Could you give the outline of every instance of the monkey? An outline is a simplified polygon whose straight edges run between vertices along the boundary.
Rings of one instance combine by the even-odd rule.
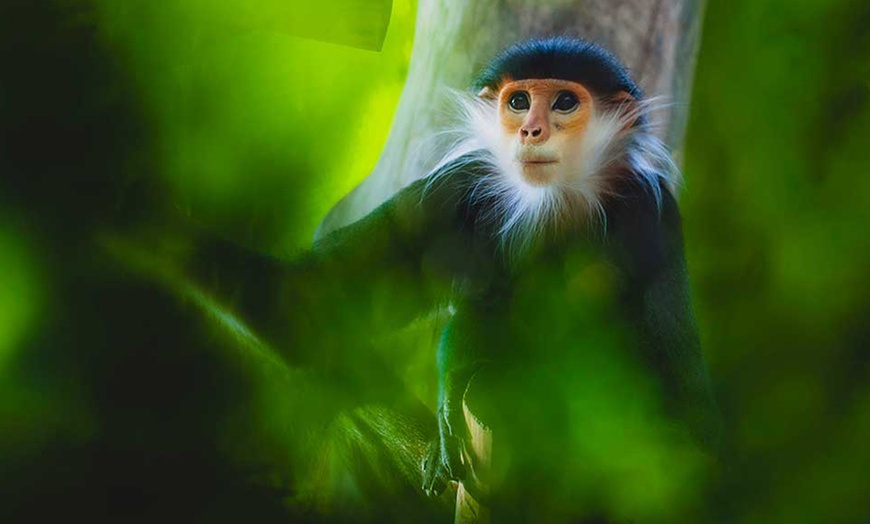
[[[450,313],[437,348],[438,393],[434,439],[417,467],[421,492],[435,497],[451,482],[467,480],[475,471],[467,456],[468,434],[462,410],[470,384],[488,370],[496,370],[491,416],[494,441],[506,442],[514,467],[508,477],[536,479],[559,468],[559,447],[567,442],[570,424],[564,383],[574,370],[595,367],[596,357],[613,349],[647,375],[662,399],[663,411],[704,450],[716,448],[718,416],[691,306],[679,211],[673,189],[680,177],[668,149],[654,134],[649,115],[653,106],[616,57],[599,45],[567,36],[523,41],[506,49],[483,69],[470,94],[452,93],[460,118],[453,131],[457,139],[428,174],[406,186],[364,218],[318,239],[309,251],[289,263],[251,255],[220,243],[201,243],[183,262],[184,270],[233,312],[236,320],[291,362],[338,370],[342,383],[370,387],[377,381],[357,374],[372,357],[360,348],[380,333],[396,330],[430,311],[447,309]],[[511,498],[511,489],[527,492],[521,480],[503,491],[502,502]]]
[[[499,254],[489,271],[499,274],[497,281],[463,296],[439,346],[439,438],[422,462],[423,487],[431,496],[441,493],[447,481],[465,479],[468,461],[463,399],[471,377],[486,363],[507,358],[492,346],[509,347],[513,355],[535,351],[532,339],[518,343],[485,331],[511,317],[510,310],[494,305],[518,300],[510,286],[543,267],[537,260],[563,256],[567,245],[586,244],[598,248],[598,254],[616,274],[617,326],[634,333],[638,357],[656,374],[665,393],[700,442],[712,446],[717,434],[716,409],[690,305],[679,214],[672,190],[680,174],[666,146],[654,136],[648,115],[653,106],[615,56],[595,43],[560,37],[518,43],[506,49],[481,74],[475,84],[476,97],[459,97],[463,119],[458,131],[460,138],[425,182],[428,187],[437,186],[445,178],[464,179],[458,221],[480,243]]]

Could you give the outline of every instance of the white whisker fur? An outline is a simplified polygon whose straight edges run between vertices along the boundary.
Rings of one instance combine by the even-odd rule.
[[[662,199],[660,181],[675,185],[679,179],[679,172],[667,147],[651,133],[649,125],[628,127],[634,120],[666,106],[655,98],[635,103],[632,110],[593,111],[580,147],[570,153],[568,161],[578,169],[569,178],[550,185],[532,185],[524,180],[512,149],[505,141],[495,101],[453,90],[450,94],[453,101],[459,101],[457,125],[444,131],[443,136],[450,139],[446,152],[430,172],[427,190],[437,184],[440,177],[473,163],[483,167],[483,173],[469,184],[467,196],[471,204],[485,199],[492,203],[479,218],[493,227],[501,246],[511,258],[521,255],[539,238],[561,232],[570,227],[587,224],[606,230],[606,215],[603,203],[603,196],[614,196],[608,176],[632,176],[648,190],[659,207]]]

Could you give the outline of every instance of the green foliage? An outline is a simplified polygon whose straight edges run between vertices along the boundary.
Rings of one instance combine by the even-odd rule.
[[[9,230],[0,230],[0,298],[0,350],[0,375],[4,370],[5,364],[14,357],[14,352],[21,345],[22,339],[28,335],[35,321],[35,317],[39,312],[40,293],[38,288],[40,284],[36,268],[37,264],[32,258],[23,239]]]
[[[703,343],[726,413],[730,468],[726,482],[730,501],[725,520],[755,522],[859,522],[868,518],[862,499],[870,490],[865,472],[870,454],[854,443],[868,437],[868,326],[865,318],[870,302],[868,185],[866,144],[870,134],[870,11],[866,2],[846,1],[710,2],[707,10],[687,136],[686,189],[682,197],[690,272]]]
[[[445,318],[435,316],[373,341],[362,331],[327,335],[357,342],[347,349],[355,372],[316,372],[278,358],[225,303],[130,245],[100,243],[103,231],[146,226],[163,238],[178,236],[182,263],[195,243],[175,225],[194,223],[280,257],[307,247],[320,217],[373,168],[386,138],[408,66],[416,11],[413,0],[362,3],[338,0],[334,11],[320,4],[270,0],[249,2],[58,0],[0,6],[0,388],[0,493],[9,494],[0,515],[28,521],[57,512],[112,518],[279,521],[307,518],[306,507],[339,511],[360,506],[378,517],[377,497],[405,497],[410,512],[418,501],[387,478],[392,470],[408,472],[408,463],[361,464],[383,492],[354,482],[343,456],[370,444],[362,435],[400,433],[373,406],[347,407],[396,390],[417,408],[434,405],[434,346]],[[630,364],[591,353],[579,356],[581,373],[559,386],[572,401],[565,480],[552,496],[651,520],[721,522],[863,522],[869,518],[870,360],[868,356],[870,173],[870,4],[860,0],[708,1],[687,135],[684,190],[680,196],[695,311],[726,429],[721,471],[711,487],[696,483],[706,459],[685,452],[658,423],[660,414],[653,389]],[[603,349],[620,345],[610,334],[595,332],[594,310],[588,305],[588,345]],[[577,296],[607,295],[605,277],[583,273]],[[418,510],[422,515],[450,516],[435,502]],[[388,440],[384,449],[399,457],[404,441]],[[287,307],[287,323],[308,313]],[[522,314],[535,315],[558,307],[544,304]],[[414,428],[415,434],[419,442],[433,428]]]
[[[317,223],[336,201],[363,179],[375,163],[389,128],[406,72],[413,32],[414,5],[410,0],[394,1],[389,31],[382,17],[389,21],[391,1],[364,2],[336,0],[332,10],[323,10],[317,3],[274,0],[215,2],[188,0],[173,2],[121,2],[101,0],[96,3],[101,36],[132,77],[147,116],[154,124],[158,173],[165,178],[178,204],[194,217],[257,243],[261,248],[286,254],[309,246]],[[386,37],[379,52],[340,45],[343,25]],[[322,41],[298,37],[318,33]]]

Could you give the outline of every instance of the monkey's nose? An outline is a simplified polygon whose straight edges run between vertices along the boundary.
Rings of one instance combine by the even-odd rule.
[[[548,140],[550,132],[550,124],[547,112],[548,108],[538,105],[541,107],[533,107],[520,123],[519,132],[519,137],[520,143],[539,144]]]
[[[530,129],[525,127],[521,128],[521,135],[526,138],[530,136],[533,137],[539,137],[542,132],[541,126],[538,126]]]
[[[540,136],[543,131],[540,126],[528,127],[524,126],[520,128],[520,136],[524,138],[536,138]]]
[[[519,131],[521,142],[533,142],[531,143],[546,141],[547,135],[544,131],[543,127],[539,125],[533,126],[522,126]]]

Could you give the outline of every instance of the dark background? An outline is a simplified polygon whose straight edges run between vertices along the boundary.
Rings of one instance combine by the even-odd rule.
[[[177,289],[140,276],[100,241],[109,232],[147,229],[160,238],[175,238],[174,224],[189,220],[260,251],[285,257],[307,246],[317,222],[337,198],[362,178],[378,156],[404,76],[413,28],[414,3],[397,2],[381,53],[276,34],[216,31],[194,10],[185,19],[169,4],[58,1],[5,3],[0,9],[0,516],[21,521],[60,515],[141,521],[175,518],[265,521],[310,517],[318,483],[305,475],[318,449],[307,431],[331,426],[318,405],[331,402],[330,391],[306,389],[308,376],[297,376],[213,326]],[[870,358],[870,234],[870,158],[870,4],[860,0],[737,0],[707,4],[686,142],[681,203],[695,311],[726,429],[722,470],[697,512],[706,520],[729,522],[865,522],[870,519]],[[409,351],[396,361],[397,372],[426,403],[434,401],[430,348]],[[426,328],[399,337],[410,347],[421,347]]]

